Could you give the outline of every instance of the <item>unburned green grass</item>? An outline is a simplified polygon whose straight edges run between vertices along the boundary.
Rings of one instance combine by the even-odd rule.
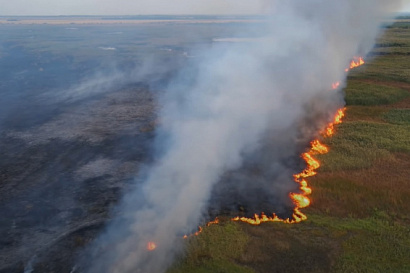
[[[373,105],[385,105],[395,103],[401,100],[410,96],[410,93],[406,90],[388,86],[369,83],[358,81],[350,81],[347,86],[345,90],[346,96],[346,105],[362,105],[366,106]]]
[[[342,247],[342,254],[338,257],[335,265],[331,272],[388,272],[397,273],[410,271],[410,260],[407,259],[410,252],[410,231],[409,227],[392,221],[383,212],[375,211],[374,215],[368,218],[362,219],[326,217],[319,215],[312,215],[309,220],[315,225],[329,230],[333,230],[333,234],[339,234],[346,235],[344,239],[339,241]]]
[[[376,58],[372,59],[367,58],[365,65],[354,70],[349,74],[349,79],[368,79],[380,81],[391,82],[401,82],[410,83],[410,55],[383,55]],[[405,49],[406,53],[410,50]]]
[[[226,222],[223,224],[217,225],[213,225],[204,229],[202,233],[198,236],[193,236],[188,239],[188,244],[187,255],[171,268],[168,272],[173,273],[191,272],[206,273],[220,272],[227,273],[250,273],[254,272],[252,269],[238,265],[235,262],[243,253],[249,239],[246,233],[243,232],[235,222]]]
[[[346,122],[362,120],[363,121],[384,122],[383,115],[390,110],[385,107],[367,106],[349,106],[346,111],[344,121]]]
[[[407,199],[410,194],[410,183],[409,179],[410,171],[404,171],[401,169],[410,167],[406,161],[408,158],[401,159],[397,157],[392,160],[384,161],[379,161],[374,167],[364,170],[332,172],[311,179],[310,183],[314,190],[311,197],[313,201],[312,205],[308,210],[308,216],[312,212],[332,216],[361,218],[371,216],[376,209],[384,211],[393,218],[403,221],[409,221],[408,212],[410,208],[410,204]]]
[[[410,125],[410,109],[392,109],[383,115],[383,118],[388,122],[393,124],[404,125]]]
[[[189,273],[193,272],[198,273],[254,273],[255,271],[249,268],[238,265],[226,259],[222,260],[204,259],[198,261],[186,261],[185,263],[175,264],[177,266],[167,272],[172,273]]]
[[[259,226],[253,226],[242,223],[231,223],[228,219],[218,227],[208,227],[197,237],[190,238],[189,245],[191,252],[200,250],[205,251],[205,256],[199,255],[189,255],[168,272],[192,273],[212,273],[216,272],[225,273],[236,272],[240,273],[257,272],[265,273],[286,272],[311,272],[320,273],[337,272],[409,272],[410,262],[407,258],[410,248],[409,228],[404,225],[390,220],[389,216],[378,210],[374,210],[373,215],[364,219],[344,218],[331,217],[318,214],[312,214],[307,222],[302,225],[289,225],[281,223],[266,223]],[[234,255],[226,246],[230,244],[235,248],[235,240],[223,231],[220,235],[228,236],[208,236],[213,229],[225,229],[227,226],[235,230],[234,234],[247,239],[245,244],[241,243],[239,250],[233,249]],[[212,250],[218,253],[216,257],[212,257]]]
[[[331,138],[326,139],[325,144],[332,146],[328,154],[317,156],[319,160],[323,162],[321,172],[326,171],[353,170],[371,167],[376,159],[392,157],[392,153],[398,152],[402,152],[406,153],[410,152],[410,126],[362,121],[346,122],[337,127],[337,133]]]
[[[349,74],[349,79],[369,79],[388,82],[410,82],[410,65],[409,67],[410,59],[410,22],[403,20],[393,25],[392,25],[384,35],[378,39],[375,47],[371,53],[371,56],[365,56],[366,64],[362,67],[352,70]]]

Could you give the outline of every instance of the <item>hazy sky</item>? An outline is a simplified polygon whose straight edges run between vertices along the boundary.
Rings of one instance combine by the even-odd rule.
[[[259,13],[264,11],[267,7],[264,3],[273,1],[269,0],[173,0],[53,0],[0,0],[0,15],[126,15],[149,14],[240,14]],[[406,6],[404,10],[410,11],[410,0],[404,0]]]
[[[52,1],[48,0],[0,0],[0,15],[116,15],[157,14],[235,14],[257,13],[263,11],[263,3],[267,0],[169,0],[56,0]]]

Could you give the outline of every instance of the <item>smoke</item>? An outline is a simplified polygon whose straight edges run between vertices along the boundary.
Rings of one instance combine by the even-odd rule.
[[[267,198],[283,198],[293,188],[292,175],[300,166],[298,155],[329,121],[339,107],[343,106],[342,92],[330,91],[332,83],[346,78],[345,70],[353,56],[364,55],[371,49],[379,32],[381,21],[392,11],[398,8],[399,1],[381,1],[294,0],[289,1],[276,1],[271,5],[272,14],[260,24],[243,30],[242,36],[259,37],[243,43],[217,43],[211,48],[199,53],[189,66],[174,79],[160,99],[160,125],[157,131],[155,163],[139,176],[136,188],[126,195],[118,211],[118,216],[109,225],[105,233],[98,238],[89,252],[91,263],[87,272],[164,272],[180,249],[182,235],[196,227],[206,212],[212,191],[217,184],[228,172],[255,166],[259,171],[260,175],[251,175],[247,172],[231,176],[232,182],[228,184],[244,196],[244,189],[263,189]],[[145,248],[150,240],[158,244],[155,251],[150,252]]]

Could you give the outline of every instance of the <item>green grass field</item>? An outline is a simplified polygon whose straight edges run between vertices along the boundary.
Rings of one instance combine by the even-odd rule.
[[[330,148],[329,154],[318,156],[322,166],[315,177],[310,178],[309,182],[313,189],[312,205],[303,211],[309,216],[307,221],[294,225],[289,225],[278,223],[268,223],[256,226],[235,222],[222,218],[220,224],[208,227],[198,236],[187,239],[188,249],[185,257],[180,259],[169,271],[169,273],[214,273],[259,272],[263,273],[278,272],[386,272],[399,273],[410,272],[410,82],[410,21],[403,20],[388,28],[384,36],[380,38],[366,65],[351,71],[345,91],[347,106],[345,122],[337,127],[335,136],[324,141]]]

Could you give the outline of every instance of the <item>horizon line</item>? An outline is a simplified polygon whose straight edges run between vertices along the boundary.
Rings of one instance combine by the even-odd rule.
[[[159,13],[157,14],[69,14],[63,15],[65,14],[47,15],[32,14],[10,15],[6,15],[0,14],[0,17],[107,17],[111,16],[120,17],[125,17],[146,16],[266,16],[270,14],[256,13],[252,13],[246,14],[236,13],[228,14],[230,13],[212,14],[195,14],[197,13],[191,14],[165,14]],[[410,14],[410,10],[406,11],[402,11],[391,13],[394,14]]]

